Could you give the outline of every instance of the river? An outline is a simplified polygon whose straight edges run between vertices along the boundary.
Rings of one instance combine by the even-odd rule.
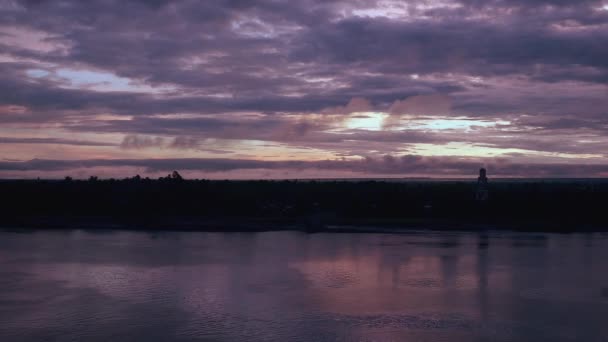
[[[67,230],[63,231],[0,231],[0,341],[402,341],[608,341],[608,234],[551,234],[503,232],[413,232],[399,235],[375,234],[276,232],[251,233],[160,232]]]

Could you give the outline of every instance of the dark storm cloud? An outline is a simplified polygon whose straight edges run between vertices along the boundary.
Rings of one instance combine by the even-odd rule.
[[[135,101],[124,99],[125,95],[106,96],[102,99],[90,94],[69,92],[35,97],[33,104],[42,104],[46,98],[55,98],[57,106],[81,108],[83,102],[92,105],[100,103],[119,112],[148,113],[155,108],[159,111],[208,111],[213,110],[310,111],[338,104],[353,97],[365,95],[374,102],[393,101],[417,93],[440,92],[459,86],[448,81],[428,84],[406,80],[411,73],[457,73],[487,76],[518,74],[552,82],[571,79],[605,83],[608,60],[607,30],[593,26],[587,30],[560,31],[551,26],[569,20],[580,26],[608,24],[608,11],[596,11],[599,1],[570,2],[554,1],[464,1],[462,8],[445,10],[432,19],[393,20],[386,18],[342,17],[341,12],[365,6],[365,2],[347,2],[301,1],[288,3],[267,1],[192,1],[157,3],[112,1],[68,2],[41,1],[34,4],[25,1],[21,10],[5,10],[0,17],[4,24],[31,28],[52,34],[50,41],[65,41],[69,48],[65,57],[40,53],[40,59],[58,63],[88,65],[152,84],[172,84],[194,91],[197,95],[162,101],[144,96],[135,97]],[[347,85],[340,90],[320,87],[307,81],[312,77],[332,77],[335,82]],[[491,8],[497,20],[491,18],[469,19],[486,11],[479,8]],[[228,100],[211,99],[205,96],[219,93],[232,94]],[[282,96],[293,92],[306,93],[303,99]],[[591,68],[583,73],[567,69],[574,66]],[[509,14],[501,13],[500,9],[528,9]]]
[[[567,70],[562,70],[556,66],[580,65],[599,69],[596,76],[587,75],[586,80],[600,82],[605,78],[605,71],[608,66],[608,45],[602,44],[608,37],[605,29],[588,32],[560,32],[547,27],[539,27],[531,22],[519,23],[515,22],[499,25],[486,21],[465,21],[449,18],[444,21],[415,22],[404,22],[393,20],[370,20],[366,18],[352,18],[310,30],[298,38],[300,42],[290,55],[296,60],[313,62],[329,61],[336,64],[346,65],[362,63],[375,72],[408,74],[413,73],[451,72],[485,76],[517,74],[531,74],[540,79],[546,78],[552,80],[581,79]],[[537,69],[536,65],[547,65],[548,75]],[[603,22],[608,24],[608,14]],[[514,29],[513,24],[519,25]]]
[[[40,79],[30,80],[26,74],[26,69],[33,69],[32,65],[5,63],[0,65],[0,71],[4,76],[0,81],[0,105],[17,105],[26,107],[35,114],[35,119],[28,116],[8,116],[0,118],[4,122],[18,121],[25,122],[37,119],[41,122],[72,114],[76,111],[85,111],[89,113],[109,112],[117,114],[134,115],[184,113],[196,113],[219,114],[227,112],[250,111],[273,112],[302,112],[321,111],[329,107],[339,106],[358,96],[369,96],[376,99],[379,104],[392,102],[392,100],[421,93],[433,93],[436,88],[445,91],[465,90],[449,82],[434,85],[433,81],[416,83],[409,80],[399,80],[394,77],[381,78],[377,76],[378,82],[384,82],[384,88],[378,84],[369,84],[365,82],[375,82],[370,78],[353,77],[353,82],[360,90],[329,89],[323,93],[314,89],[305,96],[283,96],[275,94],[239,94],[222,98],[206,95],[188,95],[188,90],[178,96],[164,96],[126,91],[101,92],[89,89],[79,89],[67,88],[68,84],[53,80]],[[249,88],[251,92],[259,87],[252,84]]]

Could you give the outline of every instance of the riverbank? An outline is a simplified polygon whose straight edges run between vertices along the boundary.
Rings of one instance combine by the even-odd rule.
[[[608,216],[604,207],[608,197],[608,180],[525,180],[489,182],[487,186],[488,197],[481,201],[476,197],[474,181],[409,181],[399,182],[377,181],[328,181],[324,182],[276,181],[235,181],[126,179],[124,180],[8,181],[0,182],[0,227],[35,227],[39,229],[63,229],[67,228],[214,231],[248,231],[293,230],[310,232],[337,231],[377,232],[419,229],[483,231],[489,229],[507,230],[568,232],[575,231],[608,231]]]

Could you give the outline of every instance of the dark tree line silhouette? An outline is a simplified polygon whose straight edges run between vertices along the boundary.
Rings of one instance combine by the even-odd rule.
[[[515,228],[525,224],[526,229],[543,230],[567,229],[572,230],[601,229],[608,226],[605,205],[608,198],[608,180],[539,180],[495,181],[488,183],[489,200],[483,203],[476,200],[476,181],[405,181],[401,182],[369,181],[232,181],[186,180],[176,171],[165,177],[153,179],[138,176],[122,179],[100,179],[92,176],[87,180],[77,180],[67,177],[63,181],[41,180],[0,181],[0,226],[26,225],[36,222],[43,227],[48,220],[60,223],[86,217],[89,221],[127,223],[149,227],[151,223],[189,221],[195,224],[208,220],[228,223],[238,221],[275,222],[301,224],[313,215],[322,215],[324,224],[375,224],[421,226],[431,222],[442,222],[444,227],[458,227],[460,223],[488,224]]]

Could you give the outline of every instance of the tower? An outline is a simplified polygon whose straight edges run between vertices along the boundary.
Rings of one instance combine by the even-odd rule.
[[[484,202],[488,200],[488,179],[486,175],[486,169],[482,167],[479,171],[479,176],[477,182],[476,190],[476,194],[475,196],[477,201]]]

